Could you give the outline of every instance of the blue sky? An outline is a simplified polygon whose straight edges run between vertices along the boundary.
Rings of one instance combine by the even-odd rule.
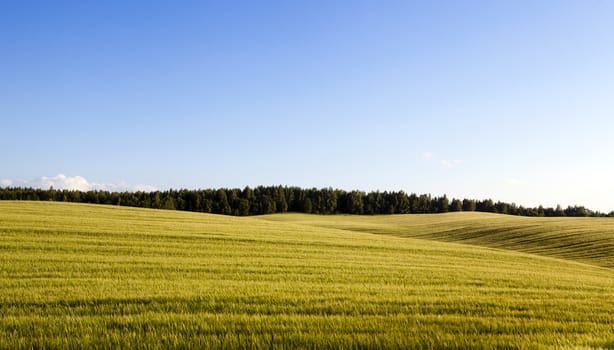
[[[472,198],[491,198],[530,206],[583,205],[606,212],[614,210],[614,25],[614,2],[594,0],[505,1],[74,1],[0,1],[0,150],[0,185],[47,185],[121,189],[238,187],[276,184],[366,190],[395,190]]]

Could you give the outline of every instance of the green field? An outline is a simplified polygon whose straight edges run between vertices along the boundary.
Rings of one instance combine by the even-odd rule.
[[[614,276],[612,250],[614,219],[539,219],[468,213],[364,217],[285,214],[259,217],[233,217],[184,212],[46,202],[3,202],[0,206],[0,348],[368,348],[614,348]]]
[[[511,250],[546,256],[556,257],[614,269],[614,218],[568,218],[564,217],[538,218],[471,212],[458,212],[441,215],[425,214],[403,215],[357,216],[331,216],[295,214],[271,215],[264,218],[274,221],[298,223],[305,225],[320,227],[340,228],[351,231],[451,242]]]

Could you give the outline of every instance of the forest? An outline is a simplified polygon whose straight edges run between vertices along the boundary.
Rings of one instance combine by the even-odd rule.
[[[439,197],[428,194],[408,194],[402,191],[391,192],[387,191],[379,192],[348,191],[330,188],[312,189],[282,186],[259,186],[254,188],[232,189],[227,188],[190,190],[186,189],[148,192],[131,192],[87,191],[26,188],[16,187],[0,188],[0,200],[18,200],[51,201],[114,205],[148,208],[189,211],[239,216],[259,215],[288,212],[294,212],[320,214],[350,214],[359,215],[429,213],[441,213],[461,211],[473,211],[525,216],[553,217],[568,216],[576,217],[599,216],[607,216],[614,217],[614,211],[606,214],[590,210],[582,206],[574,206],[549,208],[541,207],[531,208],[489,199],[482,200],[449,198],[445,195]]]

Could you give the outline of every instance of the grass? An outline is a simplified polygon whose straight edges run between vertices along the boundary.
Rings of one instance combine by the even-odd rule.
[[[536,218],[473,212],[457,212],[444,214],[364,216],[330,216],[295,214],[272,215],[263,217],[272,221],[294,223],[318,227],[342,228],[351,231],[451,242],[510,250],[565,259],[614,269],[614,218]]]
[[[450,216],[429,216],[420,230],[393,233],[403,220],[414,220],[401,217],[329,217],[289,215],[242,218],[182,212],[47,202],[0,202],[0,348],[383,348],[614,348],[614,275],[605,258],[596,258],[595,265],[519,252],[414,238],[407,232],[423,232],[436,238],[433,225],[452,225]],[[581,222],[588,229],[601,221],[594,219]]]

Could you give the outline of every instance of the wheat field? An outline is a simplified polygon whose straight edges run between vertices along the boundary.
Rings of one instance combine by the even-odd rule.
[[[609,219],[539,219],[459,214],[420,216],[316,216],[289,214],[258,217],[233,217],[184,212],[62,203],[1,201],[0,214],[0,348],[166,348],[298,348],[313,349],[362,348],[487,349],[614,348],[614,278],[611,255],[612,233]],[[578,241],[577,236],[584,237],[585,250]]]

